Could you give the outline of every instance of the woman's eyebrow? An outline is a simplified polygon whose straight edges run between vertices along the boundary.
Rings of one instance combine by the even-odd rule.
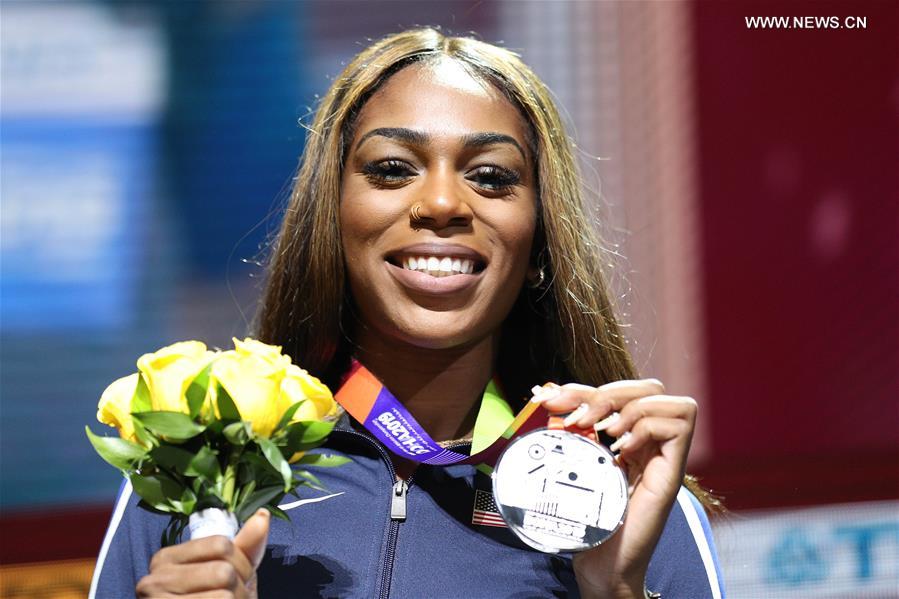
[[[495,132],[480,132],[465,135],[462,139],[464,147],[469,148],[481,147],[498,144],[509,144],[514,146],[520,153],[525,160],[527,160],[526,155],[521,145],[512,136]]]
[[[413,145],[424,146],[430,141],[430,136],[426,133],[408,128],[396,127],[383,127],[373,129],[362,136],[357,144],[357,151],[367,139],[376,136],[384,137]],[[515,147],[526,161],[526,153],[516,139],[509,135],[496,132],[479,132],[463,135],[462,140],[464,148],[476,148],[498,144],[509,144]]]
[[[373,129],[362,136],[357,144],[356,149],[358,150],[365,141],[374,136],[381,136],[414,145],[426,145],[429,140],[429,136],[425,133],[411,129],[394,127],[383,127]]]

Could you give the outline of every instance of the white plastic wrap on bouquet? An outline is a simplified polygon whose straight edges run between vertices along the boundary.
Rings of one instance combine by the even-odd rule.
[[[239,527],[237,519],[233,513],[217,508],[208,508],[190,515],[189,522],[190,539],[194,540],[211,536],[220,535],[225,536],[229,539],[234,539]]]

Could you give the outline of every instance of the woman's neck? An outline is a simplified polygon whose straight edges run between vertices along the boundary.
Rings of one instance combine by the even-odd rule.
[[[466,437],[472,432],[483,391],[492,376],[499,336],[490,336],[468,346],[445,349],[424,349],[393,339],[385,338],[369,331],[360,333],[357,345],[356,358],[372,372],[410,412],[436,442]]]

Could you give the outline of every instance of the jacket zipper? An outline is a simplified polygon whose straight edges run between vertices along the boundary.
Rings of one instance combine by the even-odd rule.
[[[406,497],[415,475],[415,470],[406,481],[401,479],[396,481],[392,488],[391,507],[391,518],[388,530],[387,548],[385,552],[384,569],[378,599],[389,599],[389,593],[392,580],[392,572],[395,560],[397,542],[400,523],[406,520]],[[388,464],[394,478],[397,479],[392,463],[385,449],[378,445],[379,450]],[[464,443],[458,443],[445,447],[445,449],[455,449],[470,444]]]
[[[387,450],[370,437],[357,431],[345,430],[335,430],[334,433],[341,433],[360,438],[370,445],[376,448],[388,468],[391,478],[395,481],[391,488],[391,518],[388,526],[386,547],[382,569],[381,583],[378,594],[378,599],[388,599],[392,580],[392,573],[395,560],[398,535],[400,523],[405,521],[407,513],[406,501],[408,492],[415,475],[414,471],[407,480],[397,479],[396,472]],[[450,445],[444,449],[458,449],[471,444],[462,442]]]
[[[387,450],[370,437],[357,431],[339,430],[332,432],[344,434],[359,438],[376,449],[387,466],[391,480],[395,481],[391,487],[390,520],[388,527],[386,548],[381,570],[381,581],[378,593],[378,599],[389,599],[389,594],[396,551],[396,546],[400,523],[406,520],[406,498],[409,488],[413,481],[414,471],[407,480],[397,480],[396,472]]]
[[[393,485],[393,493],[391,503],[391,520],[401,522],[405,521],[406,517],[406,495],[408,491],[408,483],[404,480],[400,479]]]

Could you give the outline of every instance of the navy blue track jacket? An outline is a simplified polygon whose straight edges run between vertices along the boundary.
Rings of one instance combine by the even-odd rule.
[[[292,519],[288,522],[273,518],[266,555],[258,571],[259,597],[358,598],[486,598],[579,597],[569,557],[543,554],[525,546],[505,527],[472,525],[472,512],[478,489],[489,491],[489,478],[467,465],[443,467],[419,466],[407,484],[395,483],[395,471],[385,448],[367,434],[351,429],[345,416],[320,451],[350,457],[353,462],[334,468],[311,468],[329,492],[282,505]],[[696,498],[682,487],[650,565],[646,587],[668,599],[698,599],[723,597],[721,579],[708,521]],[[160,547],[160,537],[169,517],[138,508],[138,499],[127,482],[122,488],[96,567],[90,596],[102,599],[132,597],[138,580],[146,574],[151,557]],[[407,518],[398,518],[403,509]]]

